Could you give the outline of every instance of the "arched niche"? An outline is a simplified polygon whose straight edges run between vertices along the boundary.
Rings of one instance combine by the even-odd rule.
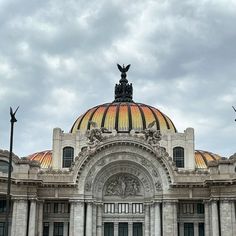
[[[85,193],[90,194],[95,198],[104,200],[108,198],[110,199],[120,199],[136,197],[141,199],[153,197],[155,193],[155,185],[153,182],[152,176],[141,166],[136,163],[129,161],[117,161],[109,164],[99,171],[94,179],[90,182],[86,180],[86,183],[90,183],[91,187],[90,189],[86,188],[88,186],[85,186]],[[108,187],[115,183],[117,187],[122,189],[122,184],[126,184],[125,189],[127,191],[129,187],[132,187],[132,181],[136,186],[138,188],[136,192],[134,190],[134,185],[130,192],[120,193],[108,194]]]
[[[146,181],[151,185],[152,193],[146,194],[145,198],[152,197],[155,195],[161,195],[164,191],[168,190],[171,182],[171,176],[169,172],[167,167],[163,164],[163,160],[152,153],[140,148],[136,146],[125,146],[119,147],[112,145],[107,148],[103,148],[92,156],[84,157],[83,161],[79,160],[75,163],[74,172],[74,177],[77,184],[78,190],[78,194],[85,195],[88,197],[95,197],[101,199],[103,195],[102,193],[105,182],[113,175],[117,173],[126,173],[131,172],[120,170],[115,173],[116,166],[120,166],[123,165],[130,168],[134,171],[140,171],[145,177]],[[105,177],[103,176],[108,174],[107,173],[112,174]]]

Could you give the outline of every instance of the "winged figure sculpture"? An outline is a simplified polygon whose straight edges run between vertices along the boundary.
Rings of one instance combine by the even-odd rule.
[[[123,63],[123,67],[118,64],[117,65],[117,66],[119,70],[121,73],[125,73],[129,70],[130,66],[130,64],[125,67]]]
[[[15,115],[18,109],[19,109],[19,105],[15,111],[14,113],[11,106],[10,109],[11,122],[17,122],[16,117],[15,119]]]

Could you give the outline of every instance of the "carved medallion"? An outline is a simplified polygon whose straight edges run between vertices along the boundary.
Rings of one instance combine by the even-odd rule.
[[[109,180],[105,190],[105,195],[110,196],[118,196],[122,197],[135,196],[139,194],[140,192],[140,185],[139,181],[129,174],[122,173],[114,176]]]

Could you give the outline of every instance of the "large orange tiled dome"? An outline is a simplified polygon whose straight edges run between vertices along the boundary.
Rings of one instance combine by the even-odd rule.
[[[146,129],[151,122],[155,121],[155,128],[159,129],[162,133],[168,130],[172,132],[176,132],[176,128],[170,118],[157,109],[148,105],[132,102],[114,102],[112,103],[107,103],[91,108],[77,119],[71,129],[71,132],[74,133],[78,130],[83,131],[89,130],[91,128],[90,121],[96,122],[99,128],[104,127],[110,131],[115,130],[120,133],[124,132],[125,133],[132,131],[130,130],[141,131]]]

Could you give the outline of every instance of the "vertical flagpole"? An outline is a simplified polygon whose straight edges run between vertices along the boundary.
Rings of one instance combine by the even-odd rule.
[[[10,123],[11,121],[10,141],[10,149],[9,158],[8,175],[7,187],[6,204],[6,210],[5,227],[5,236],[8,236],[9,217],[10,211],[10,207],[11,197],[10,193],[11,189],[11,181],[12,163],[12,155],[13,143],[13,139],[14,123],[17,122],[15,115],[19,107],[18,106],[14,113],[13,112],[11,106],[10,108],[10,114],[11,118]]]

